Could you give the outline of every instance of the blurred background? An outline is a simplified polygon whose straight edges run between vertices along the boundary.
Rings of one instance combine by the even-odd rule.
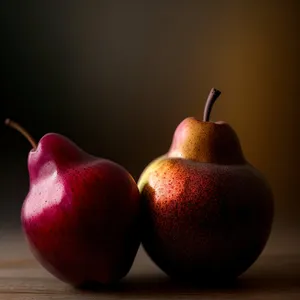
[[[299,0],[189,1],[140,1],[136,0],[70,1],[27,1],[1,0],[0,7],[1,54],[0,59],[1,89],[0,124],[7,116],[22,124],[37,140],[48,132],[58,132],[67,136],[88,152],[95,155],[111,159],[125,166],[136,180],[149,161],[168,150],[176,126],[187,116],[202,117],[204,103],[212,86],[222,90],[222,95],[216,104],[212,113],[212,120],[224,120],[231,124],[239,135],[245,154],[249,161],[264,173],[273,188],[276,204],[275,225],[294,228],[299,222],[299,101],[298,97],[299,75]],[[12,228],[19,225],[20,208],[28,190],[27,154],[31,148],[29,143],[18,133],[7,127],[0,125],[0,228]]]

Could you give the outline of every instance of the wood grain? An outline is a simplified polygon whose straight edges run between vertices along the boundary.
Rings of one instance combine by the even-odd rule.
[[[155,267],[141,248],[130,273],[115,289],[107,290],[101,289],[93,291],[87,291],[77,290],[61,282],[47,273],[33,258],[28,250],[23,238],[19,232],[13,233],[8,232],[0,238],[0,300],[35,300],[42,299],[65,300],[70,299],[74,300],[81,299],[197,299],[244,299],[300,299],[300,254],[299,239],[297,233],[278,233],[273,235],[265,251],[251,269],[247,272],[236,282],[226,286],[194,287],[172,283],[163,273]]]

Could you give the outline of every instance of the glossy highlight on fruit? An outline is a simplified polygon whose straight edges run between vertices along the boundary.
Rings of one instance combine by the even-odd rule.
[[[239,140],[234,130],[226,122],[210,122],[209,118],[212,105],[221,93],[213,88],[207,100],[203,122],[192,117],[184,119],[177,127],[169,151],[148,165],[139,179],[138,184],[142,197],[142,217],[143,223],[142,244],[146,251],[154,262],[169,276],[176,279],[199,282],[234,279],[247,270],[256,260],[263,250],[270,234],[274,212],[272,191],[261,173],[248,163],[243,154]]]

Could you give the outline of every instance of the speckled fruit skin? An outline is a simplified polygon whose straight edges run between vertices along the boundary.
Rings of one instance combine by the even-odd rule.
[[[140,210],[139,192],[135,181],[124,168],[111,161],[94,157],[84,152],[68,139],[58,134],[47,134],[40,141],[36,150],[29,152],[28,163],[30,178],[30,189],[22,207],[21,218],[24,233],[34,255],[41,264],[56,277],[75,286],[80,286],[94,282],[102,284],[108,284],[116,282],[126,275],[131,267],[140,243],[140,237],[138,221]]]
[[[139,180],[138,184],[141,193],[143,230],[142,241],[143,246],[150,257],[166,274],[175,279],[200,282],[235,279],[252,265],[261,253],[268,239],[271,229],[273,217],[273,196],[268,184],[261,174],[244,159],[237,137],[232,129],[225,123],[202,123],[193,118],[188,118],[179,125],[175,133],[172,145],[169,152],[152,162],[144,171]],[[223,145],[223,152],[218,148]],[[236,155],[232,157],[232,150]]]

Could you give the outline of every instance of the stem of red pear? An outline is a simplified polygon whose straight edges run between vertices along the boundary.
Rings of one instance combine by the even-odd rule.
[[[5,122],[6,125],[16,130],[22,134],[30,143],[35,151],[36,147],[37,149],[37,144],[31,135],[21,126],[17,123],[9,119],[6,119]]]
[[[205,122],[209,122],[210,118],[211,111],[214,104],[218,97],[220,96],[221,92],[218,90],[214,88],[212,88],[207,99],[205,106],[203,117],[203,121]]]

